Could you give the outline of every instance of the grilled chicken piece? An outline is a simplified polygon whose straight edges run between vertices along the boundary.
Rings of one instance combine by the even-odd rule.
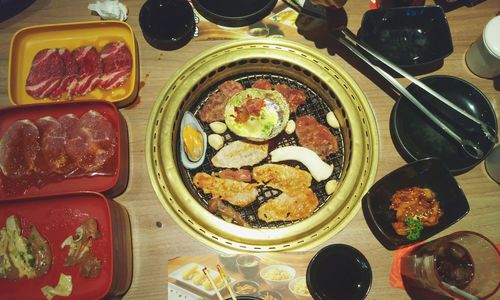
[[[260,206],[258,210],[258,218],[266,222],[283,221],[292,221],[302,219],[311,216],[319,203],[318,199],[312,190],[308,188],[292,196],[285,193],[280,194],[279,196],[268,201]]]
[[[411,187],[396,191],[391,198],[391,202],[390,209],[396,210],[396,216],[397,222],[392,223],[392,226],[399,235],[407,235],[409,232],[405,224],[405,219],[408,217],[413,217],[419,219],[423,225],[427,227],[436,225],[443,213],[433,191],[427,188]]]
[[[203,172],[199,172],[193,178],[193,182],[195,186],[202,189],[204,193],[211,194],[213,198],[220,198],[227,201],[235,206],[244,207],[255,201],[258,194],[257,184],[251,184],[234,180],[215,177]]]
[[[260,162],[266,158],[268,154],[268,144],[259,144],[243,142],[238,140],[227,145],[222,148],[212,159],[212,163],[215,167],[224,168],[233,168],[238,169],[244,166],[252,166]]]
[[[281,164],[265,164],[254,168],[253,167],[252,175],[255,180],[260,183],[280,190],[290,195],[293,195],[307,189],[311,185],[312,177],[307,171]]]

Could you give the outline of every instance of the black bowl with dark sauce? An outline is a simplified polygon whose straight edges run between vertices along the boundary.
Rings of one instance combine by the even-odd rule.
[[[139,23],[146,41],[152,46],[161,50],[174,50],[182,47],[188,43],[192,38],[195,32],[196,26],[194,12],[188,1],[184,0],[148,0],[142,7],[139,16]]]

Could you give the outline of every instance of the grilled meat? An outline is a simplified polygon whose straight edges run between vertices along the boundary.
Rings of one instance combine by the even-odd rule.
[[[312,215],[319,203],[318,199],[312,190],[308,188],[301,191],[301,192],[294,195],[288,195],[287,193],[283,193],[261,205],[258,210],[258,218],[266,222],[283,221],[292,221],[306,218]]]
[[[240,141],[235,141],[223,147],[212,159],[212,163],[215,167],[224,168],[235,168],[237,169],[243,166],[250,166],[254,165],[258,163],[267,157],[268,153],[268,144],[259,144],[251,143]]]
[[[254,168],[253,169],[252,174],[254,179],[258,182],[285,192],[290,195],[293,195],[308,188],[311,184],[312,176],[307,171],[281,164],[265,164]]]
[[[201,172],[193,176],[193,182],[195,186],[202,189],[204,193],[211,194],[213,198],[220,198],[227,201],[235,206],[244,207],[255,201],[258,194],[257,184],[251,184],[234,180],[220,178]]]

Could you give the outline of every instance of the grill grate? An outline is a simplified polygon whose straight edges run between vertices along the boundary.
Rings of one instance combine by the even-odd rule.
[[[291,87],[304,90],[306,95],[306,103],[299,106],[296,112],[290,114],[290,119],[294,121],[297,116],[306,115],[312,115],[322,124],[328,127],[338,140],[339,150],[335,153],[330,155],[325,161],[329,164],[334,164],[334,171],[331,179],[335,179],[339,180],[344,166],[344,141],[341,133],[339,129],[334,129],[327,125],[326,118],[326,114],[332,110],[324,100],[319,95],[306,85],[295,79],[280,75],[269,73],[260,73],[256,74],[248,74],[231,77],[224,80],[234,80],[239,82],[246,88],[250,88],[253,83],[259,79],[265,79],[269,80],[274,84],[285,84]],[[234,208],[249,224],[252,228],[278,228],[299,222],[300,220],[291,222],[287,221],[283,221],[267,223],[258,219],[257,211],[261,204],[281,194],[281,191],[265,186],[258,186],[259,194],[256,201],[250,205],[244,208],[233,206],[226,202],[226,204]],[[202,166],[193,170],[188,170],[184,168],[177,155],[177,166],[181,173],[182,178],[186,186],[195,199],[208,210],[208,202],[211,198],[211,195],[203,193],[202,189],[197,189],[192,180],[195,174],[199,172],[204,172],[208,174],[222,170],[211,165],[211,159],[218,152],[209,146],[207,148],[206,157]],[[297,136],[294,134],[289,135],[283,132],[269,142],[269,152],[279,147],[296,145],[300,146]],[[210,94],[216,92],[218,87],[223,81],[215,84],[207,89],[201,96],[188,110],[192,112],[199,120],[198,113]],[[311,188],[318,198],[319,204],[316,211],[326,203],[329,197],[326,193],[324,188],[326,181],[319,183],[313,180],[310,188]],[[240,139],[242,139],[228,130],[223,135],[226,144]],[[296,166],[302,169],[308,171],[300,162],[291,162],[287,165],[295,167]],[[207,123],[201,123],[207,135],[213,133]],[[259,164],[271,163],[269,155],[264,161]],[[181,150],[176,144],[176,153]],[[243,167],[250,170],[252,167]]]

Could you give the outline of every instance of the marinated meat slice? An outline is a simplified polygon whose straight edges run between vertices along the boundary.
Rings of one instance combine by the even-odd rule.
[[[101,261],[94,256],[92,249],[93,240],[99,239],[102,235],[99,230],[99,226],[97,220],[93,218],[87,218],[76,230],[75,234],[67,238],[63,243],[62,247],[69,245],[70,248],[67,256],[64,262],[64,266],[69,266],[80,265],[80,275],[85,278],[93,278],[97,277],[101,269]]]
[[[244,87],[238,82],[231,80],[226,81],[219,86],[217,91],[209,95],[207,100],[202,107],[199,113],[200,120],[204,122],[209,123],[216,121],[224,121],[224,112],[226,105],[231,97],[236,94],[244,90]]]
[[[285,193],[280,194],[278,197],[272,199],[261,205],[258,209],[258,218],[266,222],[283,221],[294,221],[310,217],[318,205],[319,202],[317,197],[311,189],[305,189],[302,191],[292,196]]]
[[[26,81],[26,92],[31,96],[35,98],[40,99],[47,97],[58,87],[65,73],[65,69],[63,60],[59,54],[58,49],[53,48],[51,49],[44,49],[38,52],[34,57],[30,71]]]
[[[289,104],[290,112],[296,112],[298,106],[306,102],[306,96],[304,91],[300,89],[298,89],[292,88],[287,85],[281,84],[277,84],[279,85],[274,85],[274,89],[283,95],[288,103]]]
[[[117,139],[115,131],[110,121],[93,109],[81,116],[79,122],[70,121],[71,125],[67,128],[67,141],[65,145],[66,154],[76,163],[78,167],[85,171],[90,172],[99,170],[115,153]],[[63,126],[67,126],[65,121]]]
[[[271,90],[273,87],[272,83],[269,80],[265,79],[258,79],[252,84],[252,88],[255,88],[267,90]]]
[[[251,166],[256,164],[260,162],[266,158],[268,154],[268,143],[260,144],[251,143],[240,141],[239,140],[228,144],[221,149],[217,153],[211,160],[212,164],[216,167],[225,168],[234,168],[238,169],[244,166]]]
[[[251,184],[234,180],[220,178],[201,172],[193,176],[193,182],[195,186],[202,189],[204,193],[211,194],[213,198],[220,198],[227,201],[232,204],[240,207],[244,207],[255,201],[258,193],[257,186],[256,184]]]
[[[262,89],[269,90],[273,89],[281,93],[286,100],[289,106],[291,112],[296,112],[298,106],[306,102],[306,95],[304,91],[300,89],[291,88],[287,85],[283,84],[279,84],[273,85],[269,80],[265,79],[258,79],[253,83],[252,87]]]
[[[102,50],[100,56],[103,68],[103,72],[99,86],[106,91],[123,85],[130,75],[132,66],[132,56],[130,51],[126,44],[122,42],[113,42],[106,45]]]
[[[32,255],[34,256],[34,262],[33,267],[38,277],[42,276],[48,272],[51,266],[52,260],[52,255],[50,247],[46,239],[40,234],[38,230],[35,226],[31,225],[30,228],[31,232],[28,236],[28,247],[30,247]]]
[[[76,81],[73,82],[68,88],[68,93],[70,97],[74,95],[78,96],[87,94],[94,90],[98,86],[102,72],[102,67],[99,54],[95,48],[91,46],[86,46],[75,49],[72,54],[78,64],[79,69],[79,73]]]
[[[78,65],[75,59],[69,50],[62,48],[58,48],[58,52],[63,62],[65,71],[57,88],[56,88],[50,93],[49,97],[53,99],[59,99],[67,91],[70,84],[77,78],[78,74]]]
[[[251,174],[250,170],[242,169],[232,170],[234,169],[225,169],[219,172],[218,173],[218,177],[219,177],[223,179],[230,179],[243,182],[251,182],[252,178],[252,174]]]
[[[221,92],[226,96],[229,98],[240,92],[244,90],[244,87],[239,82],[231,80],[229,80],[222,83],[222,84],[218,86],[220,92]]]
[[[35,160],[40,150],[40,146],[39,141],[40,137],[38,128],[30,120],[19,120],[12,124],[0,140],[0,167],[4,175],[9,178],[14,179],[31,174],[35,168]]]
[[[238,213],[235,209],[224,203],[223,199],[217,198],[212,198],[208,203],[208,210],[214,214],[218,214],[226,221],[230,223],[235,223],[241,226],[249,227],[249,225],[239,212]]]
[[[323,159],[327,158],[330,154],[335,153],[338,149],[338,143],[336,138],[327,127],[321,124],[312,116],[307,115],[297,117],[296,122],[296,133],[299,139],[299,143],[303,146],[312,150],[316,153]]]
[[[76,169],[76,166],[67,154],[65,149],[66,139],[66,132],[61,124],[57,120],[50,116],[46,116],[38,119],[35,123],[39,130],[41,138],[40,141],[41,151],[36,160],[37,172],[43,174],[43,167],[39,167],[40,165],[48,167],[49,172],[54,172],[60,174],[66,174]],[[63,116],[62,119],[68,118]]]
[[[311,185],[312,177],[308,172],[301,169],[280,164],[265,164],[253,168],[252,174],[254,179],[259,183],[278,189],[290,195],[293,195],[307,189]]]

